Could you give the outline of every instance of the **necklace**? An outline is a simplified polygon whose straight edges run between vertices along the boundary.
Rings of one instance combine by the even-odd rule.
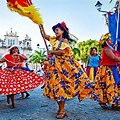
[[[15,64],[14,67],[20,67],[20,56],[16,56],[12,55],[12,59]]]
[[[4,58],[6,61],[11,63],[14,64],[15,67],[21,66],[19,65],[23,63],[21,62],[20,61],[20,56],[17,56],[16,59],[14,55],[10,55],[12,56],[12,60],[7,60],[9,59]],[[17,59],[17,62],[14,60]]]

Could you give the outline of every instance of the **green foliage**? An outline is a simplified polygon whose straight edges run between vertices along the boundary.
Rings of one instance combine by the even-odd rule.
[[[77,47],[76,49],[76,44],[77,44],[76,40],[74,40],[70,42],[70,45],[74,54],[75,59],[78,61],[80,61],[80,51]]]
[[[72,50],[74,54],[75,59],[78,61],[80,61],[80,50],[77,48],[73,48]]]
[[[35,51],[29,58],[29,62],[32,63],[41,63],[45,61],[46,59],[46,54],[45,56],[46,51],[42,51],[42,50],[39,51],[35,50]]]
[[[80,60],[85,63],[87,62],[87,59],[89,55],[90,49],[92,47],[97,47],[98,51],[98,54],[102,53],[101,52],[101,46],[99,46],[99,42],[97,40],[93,40],[89,39],[89,40],[81,42],[80,41],[77,45],[77,47],[80,51],[81,55],[80,56]]]

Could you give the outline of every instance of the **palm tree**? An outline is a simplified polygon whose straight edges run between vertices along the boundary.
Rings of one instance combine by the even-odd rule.
[[[39,64],[43,63],[46,59],[46,53],[45,55],[46,51],[42,51],[42,50],[39,51],[35,50],[35,51],[29,58],[29,62],[35,64],[36,64],[36,71],[37,69],[37,64]]]

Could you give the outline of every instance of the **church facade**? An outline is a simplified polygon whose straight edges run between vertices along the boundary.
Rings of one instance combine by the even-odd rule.
[[[16,31],[15,34],[12,30],[12,27],[11,30],[9,33],[7,31],[6,34],[4,36],[4,40],[0,39],[0,58],[1,58],[7,53],[9,53],[8,48],[13,45],[17,45],[20,46],[20,53],[23,54],[28,57],[30,56],[32,52],[31,41],[32,41],[30,37],[26,34],[24,39],[23,40],[19,40],[19,36],[18,36]],[[6,64],[2,64],[3,68],[5,65]]]
[[[4,36],[4,40],[0,39],[0,58],[5,54],[8,52],[8,48],[13,45],[17,45],[20,46],[20,53],[24,54],[25,56],[29,57],[32,51],[31,42],[31,38],[26,34],[25,38],[23,40],[19,40],[19,35],[18,37],[17,32],[13,33],[12,28],[9,34],[7,31],[6,34]]]

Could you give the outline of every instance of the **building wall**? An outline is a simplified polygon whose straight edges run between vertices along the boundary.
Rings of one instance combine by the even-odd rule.
[[[19,35],[18,37],[17,32],[13,33],[12,28],[11,29],[10,33],[6,32],[6,34],[4,36],[4,40],[1,40],[0,38],[0,58],[3,58],[1,57],[5,55],[5,54],[9,53],[8,48],[9,46],[16,45],[20,46],[20,53],[23,54],[28,57],[31,55],[32,51],[31,42],[31,38],[29,38],[29,37],[26,33],[25,39],[23,40],[19,40]],[[31,69],[33,67],[31,63],[30,66]]]

